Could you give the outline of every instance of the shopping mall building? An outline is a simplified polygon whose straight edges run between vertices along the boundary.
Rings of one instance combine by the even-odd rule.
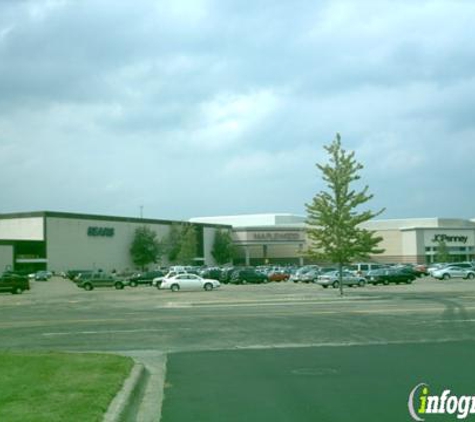
[[[416,218],[406,219],[376,220],[366,223],[363,227],[373,231],[383,239],[379,246],[384,249],[384,253],[371,257],[371,261],[387,263],[430,263],[434,261],[440,241],[445,242],[452,261],[460,261],[473,260],[475,256],[475,220],[436,218]],[[264,263],[287,264],[301,264],[306,263],[305,253],[308,243],[305,231],[305,217],[288,214],[263,214],[253,215],[195,218],[190,221],[206,223],[225,224],[233,226],[233,234],[236,247],[236,263],[248,263],[258,265]]]
[[[122,271],[136,268],[131,260],[130,249],[137,228],[145,225],[156,233],[158,239],[164,238],[168,233],[173,223],[184,223],[176,221],[122,217],[69,213],[53,212],[41,212],[6,214],[0,214],[0,273],[6,269],[25,270],[31,271],[46,269],[59,272],[74,269],[101,269],[105,271]],[[211,253],[216,230],[232,230],[229,226],[201,223],[191,223],[195,226],[198,237],[198,255],[195,260],[197,265],[213,265],[214,261]]]
[[[48,269],[55,271],[65,271],[69,269],[89,269],[100,268],[106,271],[134,269],[129,250],[137,227],[145,225],[157,233],[157,238],[162,239],[167,235],[173,223],[185,223],[176,221],[55,212],[44,212],[0,214],[0,272],[5,269],[28,270]],[[215,265],[212,252],[216,230],[231,230],[235,246],[234,264],[303,264],[308,262],[305,256],[308,243],[305,228],[305,217],[291,214],[258,214],[250,215],[194,218],[189,221],[196,227],[198,235],[198,249],[197,264]],[[374,220],[365,224],[365,228],[375,231],[383,240],[380,245],[385,250],[383,254],[372,257],[372,261],[388,263],[433,263],[440,241],[445,241],[452,261],[474,260],[475,256],[475,220],[436,218],[409,219]]]

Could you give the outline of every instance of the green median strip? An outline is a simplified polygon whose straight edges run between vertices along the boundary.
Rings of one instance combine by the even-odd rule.
[[[121,388],[133,365],[132,359],[115,355],[101,354],[34,353],[14,352],[0,352],[0,422],[54,422],[101,421],[111,401]]]

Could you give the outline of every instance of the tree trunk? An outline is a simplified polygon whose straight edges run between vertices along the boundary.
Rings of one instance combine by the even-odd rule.
[[[338,266],[339,282],[340,296],[343,296],[343,273],[342,275],[343,269],[343,264],[341,263],[339,263]]]

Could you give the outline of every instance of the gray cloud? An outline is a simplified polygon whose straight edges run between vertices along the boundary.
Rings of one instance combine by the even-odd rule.
[[[323,185],[313,164],[326,160],[322,146],[341,131],[345,147],[356,150],[358,159],[365,164],[363,178],[375,194],[374,207],[387,207],[386,217],[434,216],[473,217],[470,189],[475,172],[471,163],[475,147],[473,118],[475,47],[471,44],[475,6],[468,1],[378,2],[312,2],[305,0],[279,4],[265,0],[244,4],[237,2],[189,1],[120,3],[112,2],[46,0],[42,1],[0,2],[0,185],[4,197],[0,212],[46,209],[126,215],[136,215],[141,204],[150,218],[184,218],[200,215],[264,212],[304,212],[304,206]]]

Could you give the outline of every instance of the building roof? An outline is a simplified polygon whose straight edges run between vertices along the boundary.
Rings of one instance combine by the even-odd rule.
[[[224,224],[230,225],[235,229],[268,228],[280,229],[281,228],[305,228],[306,224],[306,217],[304,216],[287,213],[268,213],[264,214],[249,214],[229,216],[201,217],[193,218],[188,221],[205,223]],[[433,217],[431,218],[384,219],[378,220],[372,220],[364,223],[360,226],[370,230],[407,230],[431,228],[438,229],[475,229],[475,220],[460,219],[454,218],[443,218]]]
[[[220,224],[225,224],[233,226],[234,228],[257,227],[292,227],[290,226],[304,227],[306,218],[303,216],[284,213],[270,213],[266,214],[251,214],[228,216],[202,217],[193,218],[188,221],[193,222]]]
[[[361,225],[365,228],[372,230],[407,230],[423,228],[448,229],[475,229],[475,222],[470,220],[462,219],[439,218],[435,217],[433,218],[421,218],[399,219],[375,220],[369,221]]]
[[[0,220],[15,219],[38,217],[43,218],[59,218],[83,220],[113,221],[120,222],[140,223],[147,224],[171,224],[176,223],[181,224],[186,221],[156,219],[133,217],[110,216],[104,215],[63,212],[45,211],[36,211],[34,212],[24,212],[0,214]],[[192,223],[203,226],[221,226],[226,224],[215,223],[211,222],[197,222]]]

